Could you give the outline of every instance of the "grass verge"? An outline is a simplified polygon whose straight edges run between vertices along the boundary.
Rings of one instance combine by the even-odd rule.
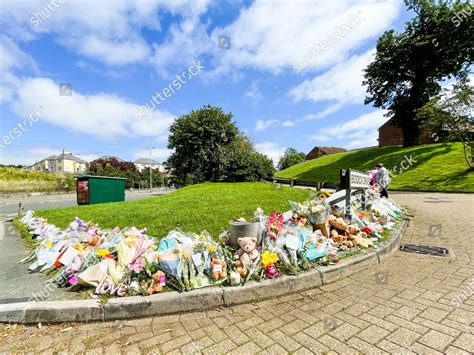
[[[474,190],[474,170],[469,168],[465,161],[461,143],[439,143],[405,148],[401,147],[394,147],[372,148],[330,155],[301,163],[277,173],[276,176],[298,180],[316,181],[338,183],[340,170],[349,168],[361,171],[372,170],[378,162],[383,162],[386,167],[396,173],[392,178],[392,183],[388,189],[437,190]],[[404,171],[403,167],[408,167]]]
[[[132,226],[139,228],[148,227],[148,235],[163,237],[174,228],[179,227],[184,231],[200,232],[205,229],[215,237],[223,231],[228,229],[228,221],[234,218],[244,217],[251,220],[255,211],[259,206],[268,214],[274,210],[287,211],[290,207],[287,200],[302,201],[308,198],[309,194],[307,190],[276,186],[269,183],[257,182],[259,183],[208,183],[189,186],[164,196],[134,201],[110,203],[97,205],[83,206],[37,211],[38,215],[47,218],[49,222],[61,228],[66,228],[76,215],[87,221],[97,222],[100,226],[108,228]]]

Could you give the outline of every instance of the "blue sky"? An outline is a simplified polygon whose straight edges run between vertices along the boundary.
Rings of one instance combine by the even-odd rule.
[[[402,30],[410,16],[401,1],[382,0],[352,1],[339,0],[219,1],[88,0],[4,0],[0,5],[0,164],[30,164],[65,148],[88,161],[102,155],[115,155],[131,160],[149,156],[146,147],[154,146],[153,157],[162,162],[170,153],[166,147],[169,124],[177,117],[208,104],[219,106],[226,112],[231,112],[238,127],[252,138],[258,149],[276,161],[286,147],[294,147],[306,153],[316,145],[340,146],[350,149],[376,145],[377,129],[385,120],[383,111],[363,104],[365,88],[361,86],[362,70],[372,59],[377,38],[387,29]],[[147,105],[151,109],[137,115],[137,105]],[[71,90],[59,92],[61,83],[70,84]],[[184,74],[178,90],[176,75]],[[164,100],[155,98],[158,91]]]

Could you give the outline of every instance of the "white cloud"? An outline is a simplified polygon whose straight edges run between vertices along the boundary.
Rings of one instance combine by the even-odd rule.
[[[351,31],[340,38],[320,54],[316,56],[309,66],[310,70],[325,68],[345,59],[352,50],[359,47],[366,40],[377,36],[387,29],[396,17],[401,6],[401,1],[396,0],[390,1],[367,0],[363,1],[342,0],[329,2],[291,1],[271,1],[257,0],[247,8],[242,10],[237,20],[228,26],[217,28],[211,33],[214,40],[222,33],[231,37],[232,46],[230,50],[221,50],[215,60],[229,71],[239,67],[249,67],[276,72],[286,68],[292,68],[295,62],[306,55],[311,48],[332,34],[338,27],[347,23],[353,14],[361,13],[362,21]]]
[[[263,141],[265,142],[256,143],[255,146],[256,150],[268,156],[268,157],[272,159],[275,166],[278,164],[279,158],[283,155],[286,148],[287,147],[282,147],[278,145],[274,142],[268,141]]]
[[[291,127],[295,126],[295,122],[290,120],[286,120],[282,123],[282,127]]]
[[[262,101],[263,99],[263,95],[259,89],[256,81],[252,81],[250,88],[245,92],[244,97],[250,101],[254,104],[256,104]]]
[[[278,123],[280,121],[276,120],[258,120],[256,124],[255,130],[257,131],[261,131],[265,130],[271,126]]]
[[[117,136],[121,136],[130,138],[159,136],[167,133],[168,128],[174,118],[169,112],[156,110],[149,112],[140,121],[132,115],[137,106],[123,98],[115,95],[105,94],[85,95],[73,90],[72,96],[60,96],[58,84],[49,79],[44,78],[24,79],[17,89],[17,97],[12,103],[13,110],[19,117],[27,118],[34,109],[40,107],[45,114],[41,121],[72,131],[95,136],[110,140]]]
[[[347,60],[336,65],[328,71],[318,76],[311,80],[307,80],[291,90],[290,94],[296,102],[303,100],[310,100],[315,102],[328,101],[336,101],[336,106],[329,107],[326,112],[321,113],[320,117],[326,115],[327,112],[332,113],[339,109],[344,104],[362,104],[364,99],[366,88],[362,85],[363,77],[363,69],[372,61],[374,50],[370,50],[361,55],[354,55]]]
[[[373,146],[377,145],[378,132],[377,129],[389,119],[383,115],[388,111],[382,110],[377,110],[370,113],[364,114],[354,119],[338,124],[323,128],[318,131],[311,136],[312,139],[323,142],[337,140],[344,140],[346,148],[351,148]]]
[[[206,11],[209,1],[207,0],[189,2],[184,0],[126,0],[100,1],[90,0],[72,1],[66,0],[62,5],[60,0],[56,0],[57,6],[46,7],[51,1],[36,0],[22,1],[9,0],[7,4],[0,7],[0,24],[5,31],[15,38],[28,41],[44,34],[51,35],[57,42],[82,55],[109,65],[124,65],[133,63],[146,62],[152,53],[152,49],[142,37],[141,31],[145,28],[154,31],[161,31],[160,17],[167,13],[180,17],[183,23],[198,18],[200,14]],[[172,56],[167,59],[172,60]]]

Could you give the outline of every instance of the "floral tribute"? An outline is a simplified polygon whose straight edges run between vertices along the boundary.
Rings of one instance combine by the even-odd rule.
[[[290,202],[291,210],[284,213],[273,211],[267,217],[260,208],[256,213],[256,220],[260,226],[258,236],[238,238],[240,248],[228,244],[229,239],[226,231],[215,239],[205,230],[198,234],[177,229],[160,239],[149,236],[146,228],[138,229],[134,227],[105,229],[76,217],[64,231],[28,211],[21,219],[37,242],[36,249],[21,262],[30,263],[29,269],[50,276],[56,276],[53,281],[60,287],[68,287],[76,291],[84,291],[92,297],[107,296],[150,295],[173,289],[180,292],[214,285],[235,286],[244,284],[249,280],[271,280],[285,275],[298,273],[316,266],[333,264],[344,258],[360,253],[369,248],[374,248],[387,237],[396,224],[406,217],[404,213],[392,200],[382,198],[369,190],[364,197],[352,203],[349,217],[345,208],[328,203],[327,194],[299,203]]]

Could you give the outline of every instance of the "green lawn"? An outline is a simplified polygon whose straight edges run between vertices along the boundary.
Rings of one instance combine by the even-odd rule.
[[[389,189],[442,190],[474,190],[474,170],[469,168],[465,161],[461,143],[440,143],[406,148],[396,147],[372,148],[330,155],[298,164],[276,174],[276,176],[298,180],[333,182],[339,183],[339,170],[345,168],[350,168],[362,171],[373,169],[376,163],[383,162],[388,169],[392,169],[400,164],[406,157],[417,161],[405,171],[393,177]]]
[[[208,183],[190,186],[164,196],[128,202],[122,202],[37,211],[38,215],[47,218],[49,222],[65,229],[76,215],[87,221],[93,221],[104,227],[118,227],[134,226],[138,228],[147,227],[150,235],[160,237],[166,236],[169,231],[179,226],[185,231],[199,232],[205,229],[215,237],[224,230],[228,229],[228,221],[233,218],[243,217],[250,219],[257,207],[262,207],[267,214],[274,210],[285,211],[290,208],[288,200],[302,201],[308,198],[309,192],[306,190],[275,186],[269,183]]]

